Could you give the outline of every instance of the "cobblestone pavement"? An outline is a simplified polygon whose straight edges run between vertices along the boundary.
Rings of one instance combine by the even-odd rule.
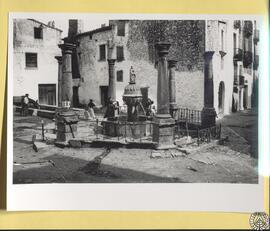
[[[37,134],[41,134],[41,120],[43,120],[47,129],[51,129],[55,126],[52,120],[36,117],[21,117],[15,114],[14,121],[14,157],[13,161],[14,175],[13,179],[15,184],[32,183],[94,183],[102,182],[106,183],[121,182],[123,183],[128,182],[138,183],[149,182],[208,183],[258,183],[257,166],[257,160],[249,155],[254,148],[252,146],[255,139],[247,133],[251,131],[256,121],[255,115],[243,112],[238,114],[243,119],[239,119],[237,115],[228,116],[219,121],[223,123],[222,130],[222,137],[228,136],[229,140],[222,145],[218,145],[214,142],[194,148],[190,147],[186,153],[177,149],[164,152],[159,152],[149,149],[138,149],[114,148],[110,150],[103,148],[59,148],[53,145],[45,145],[36,153],[32,146],[32,135]],[[85,122],[80,122],[79,129],[91,138],[94,134],[90,125],[90,121],[88,127]],[[158,157],[153,159],[154,154]],[[246,122],[243,121],[245,117]]]
[[[231,129],[233,133],[234,132],[236,136],[238,135],[241,139],[245,140],[250,147],[250,153],[253,157],[257,157],[258,155],[258,114],[255,112],[251,110],[244,110],[246,111],[241,111],[234,113],[233,113],[222,118],[219,122],[222,123],[222,126]]]

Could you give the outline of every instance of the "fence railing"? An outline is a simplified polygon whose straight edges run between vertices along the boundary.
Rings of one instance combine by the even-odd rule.
[[[197,110],[194,110],[186,108],[178,108],[175,113],[174,118],[179,122],[186,122],[191,124],[195,124],[197,125],[201,124],[201,111]]]
[[[209,143],[212,139],[220,139],[221,135],[221,124],[215,126],[203,129],[198,129],[197,140],[198,145],[205,142]]]

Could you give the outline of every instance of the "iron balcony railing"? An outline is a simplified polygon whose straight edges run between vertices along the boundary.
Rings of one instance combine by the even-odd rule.
[[[235,29],[239,29],[241,27],[241,23],[240,20],[235,20],[234,23],[234,27]]]
[[[241,75],[239,75],[239,85],[243,86],[245,83],[245,77]]]
[[[254,32],[254,41],[256,44],[259,40],[259,30],[255,29]]]
[[[243,50],[240,48],[234,48],[234,56],[233,57],[234,61],[242,61],[243,59]]]
[[[244,67],[248,67],[252,62],[253,61],[252,57],[253,55],[251,51],[244,51],[243,63]]]
[[[239,82],[239,75],[235,75],[234,78],[234,86],[238,86]]]
[[[245,21],[244,24],[244,33],[246,37],[250,37],[248,36],[252,35],[253,31],[253,26],[252,21]]]
[[[254,58],[253,66],[254,70],[257,70],[259,65],[259,55],[255,55]]]

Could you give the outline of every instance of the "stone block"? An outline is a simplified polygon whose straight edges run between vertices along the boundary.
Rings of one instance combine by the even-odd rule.
[[[154,118],[153,131],[153,141],[157,143],[156,149],[166,149],[175,147],[174,142],[174,132],[175,120],[170,117],[170,115],[167,117],[158,117],[158,116]]]
[[[72,133],[68,133],[58,132],[57,135],[57,139],[56,137],[57,141],[63,142],[68,141],[69,141],[69,140],[74,138],[72,135]]]
[[[71,132],[71,130],[72,128],[72,130],[74,133],[77,132],[77,124],[74,124],[68,125],[64,123],[60,123],[62,122],[58,123],[57,124],[57,130],[60,132],[67,132],[67,133]],[[70,127],[71,125],[71,128]]]
[[[81,148],[82,146],[82,142],[79,140],[78,140],[73,139],[69,140],[69,145],[74,148]]]

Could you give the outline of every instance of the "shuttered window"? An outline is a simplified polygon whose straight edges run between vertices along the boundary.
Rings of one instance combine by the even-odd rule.
[[[38,27],[34,27],[34,38],[37,39],[43,39],[43,32],[42,28]]]
[[[124,50],[123,46],[117,46],[117,51],[116,49],[117,55],[117,61],[123,61],[124,59]]]
[[[121,70],[117,71],[117,82],[123,82],[123,72],[124,71]]]
[[[100,57],[99,55],[99,60],[102,61],[106,60],[106,46],[104,45],[100,45],[99,47]]]
[[[120,36],[125,36],[125,22],[123,21],[118,21],[117,26],[117,35]]]
[[[36,68],[38,67],[37,58],[37,53],[25,53],[26,67],[29,68]]]

